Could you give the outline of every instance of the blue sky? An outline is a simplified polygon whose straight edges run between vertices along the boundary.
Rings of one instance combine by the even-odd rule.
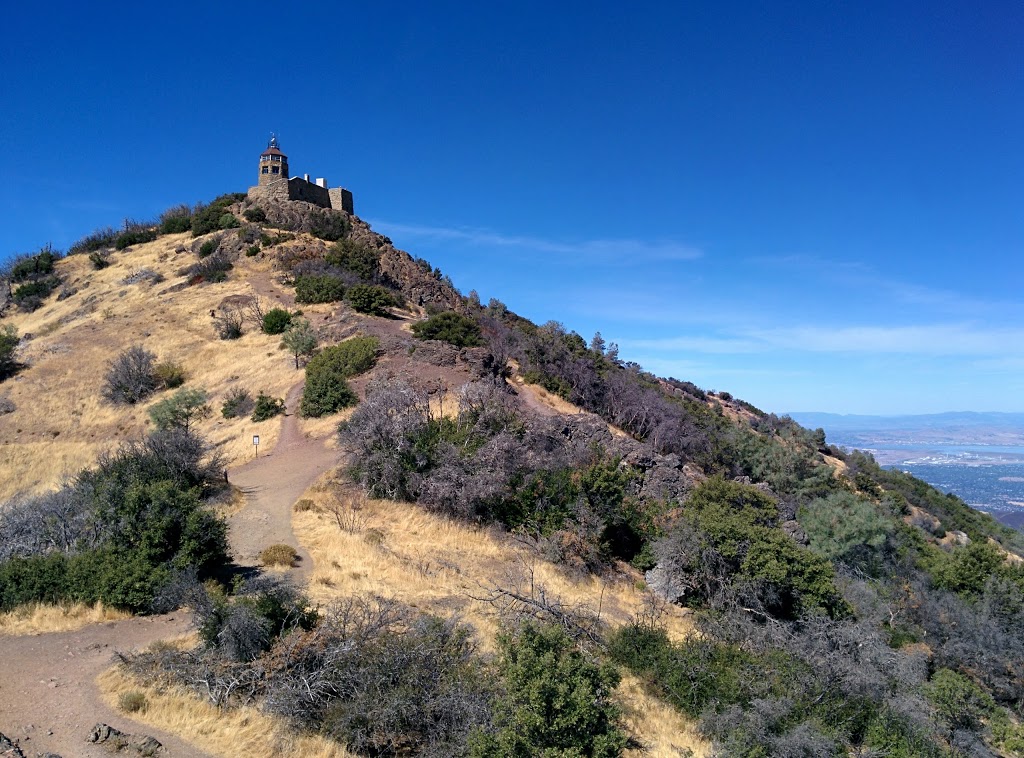
[[[49,241],[62,248],[96,227],[157,215],[165,207],[247,188],[270,130],[278,133],[294,174],[306,172],[353,190],[357,212],[402,248],[439,266],[464,291],[497,298],[534,321],[558,320],[588,338],[598,329],[623,355],[654,371],[738,395],[767,410],[900,413],[970,410],[1024,411],[1024,305],[1020,296],[1024,228],[1024,7],[1018,1],[898,3],[340,3],[150,4],[17,3],[5,12],[5,43],[0,47],[2,256],[32,250]]]

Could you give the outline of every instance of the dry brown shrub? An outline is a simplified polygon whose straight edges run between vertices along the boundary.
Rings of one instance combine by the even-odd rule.
[[[260,561],[265,566],[278,566],[293,567],[298,557],[296,549],[286,544],[274,544],[263,550],[260,555]]]

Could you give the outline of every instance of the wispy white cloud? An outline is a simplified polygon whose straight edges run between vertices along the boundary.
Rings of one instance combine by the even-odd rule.
[[[560,255],[605,263],[631,264],[636,262],[693,260],[702,256],[702,250],[674,241],[653,241],[633,239],[595,239],[576,241],[555,240],[523,235],[510,235],[489,230],[466,227],[438,227],[397,223],[384,220],[373,220],[373,227],[393,238],[457,243],[475,246],[513,248],[528,252]]]
[[[622,340],[622,347],[660,351],[690,351],[700,353],[735,354],[767,352],[781,350],[797,352],[824,353],[898,354],[902,355],[1000,357],[1024,355],[1024,328],[988,328],[972,324],[931,324],[927,325],[881,326],[843,326],[839,327],[811,326],[781,327],[762,329],[753,328],[713,337],[683,336],[656,339]]]

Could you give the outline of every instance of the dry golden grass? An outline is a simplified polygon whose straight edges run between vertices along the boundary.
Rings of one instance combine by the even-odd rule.
[[[643,744],[643,749],[625,751],[625,755],[634,758],[641,756],[674,756],[685,755],[688,749],[695,758],[702,758],[710,754],[711,745],[697,733],[692,723],[687,721],[679,712],[663,701],[649,696],[644,690],[642,683],[635,677],[625,674],[616,692],[616,700],[623,713],[623,721],[627,731]]]
[[[369,593],[396,598],[421,610],[447,616],[456,613],[476,628],[483,651],[494,652],[500,621],[493,607],[482,600],[491,586],[529,585],[531,579],[565,602],[586,605],[613,627],[631,621],[650,601],[637,573],[625,568],[615,579],[571,576],[496,530],[481,528],[426,512],[413,504],[362,499],[333,474],[326,474],[306,492],[292,516],[295,535],[312,555],[314,566],[308,591],[314,602],[327,603],[336,598]],[[625,678],[617,697],[626,709],[631,733],[651,750],[647,755],[674,755],[673,746],[694,748],[695,755],[706,755],[708,746],[699,739],[685,719],[669,706],[646,693],[635,679]],[[680,639],[693,632],[685,609],[666,605],[662,617],[672,639]],[[341,506],[346,531],[340,528],[331,509]]]
[[[180,362],[189,376],[186,386],[204,388],[209,394],[212,414],[196,426],[232,463],[252,458],[252,435],[261,435],[261,449],[269,449],[277,441],[280,419],[257,423],[245,418],[225,420],[219,410],[228,389],[243,387],[254,397],[261,390],[280,398],[304,378],[289,354],[279,348],[280,337],[261,334],[250,326],[238,341],[217,340],[210,314],[226,296],[258,294],[270,305],[294,306],[292,293],[273,280],[270,261],[241,257],[227,282],[165,291],[185,283],[177,272],[197,259],[189,252],[175,252],[176,246],[192,243],[188,235],[167,235],[153,242],[110,254],[111,266],[95,272],[86,256],[73,256],[58,263],[59,272],[76,293],[60,302],[53,297],[32,314],[15,313],[6,318],[22,335],[32,335],[20,353],[28,367],[1,389],[17,406],[0,427],[0,471],[0,502],[19,491],[38,492],[53,488],[64,477],[92,464],[100,452],[144,433],[150,424],[146,408],[169,394],[163,391],[139,406],[112,406],[100,397],[107,363],[127,347],[140,343],[157,355],[158,360]],[[166,281],[121,284],[129,274],[145,268],[161,273]],[[307,314],[321,320],[332,312],[326,307],[312,307]]]
[[[294,566],[298,555],[295,549],[289,545],[281,544],[274,544],[266,548],[261,552],[259,557],[262,564],[267,567],[284,567],[289,568]]]
[[[211,754],[228,758],[348,758],[352,755],[338,745],[318,736],[294,734],[283,720],[269,716],[251,707],[244,707],[221,710],[184,690],[148,686],[115,667],[104,672],[96,679],[104,701],[116,710],[121,693],[136,692],[144,695],[147,705],[144,710],[130,714],[131,720],[169,732]]]
[[[92,624],[118,620],[128,618],[131,614],[97,603],[91,606],[82,603],[56,604],[27,604],[0,615],[0,635],[22,635],[70,631]]]

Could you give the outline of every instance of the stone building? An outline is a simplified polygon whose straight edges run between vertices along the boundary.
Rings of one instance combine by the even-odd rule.
[[[353,196],[349,190],[340,187],[328,188],[325,178],[318,178],[312,183],[308,173],[301,177],[290,177],[287,156],[281,151],[278,139],[272,135],[267,147],[260,156],[258,167],[258,184],[248,189],[248,197],[252,200],[296,200],[308,202],[326,208],[332,208],[354,214]]]

